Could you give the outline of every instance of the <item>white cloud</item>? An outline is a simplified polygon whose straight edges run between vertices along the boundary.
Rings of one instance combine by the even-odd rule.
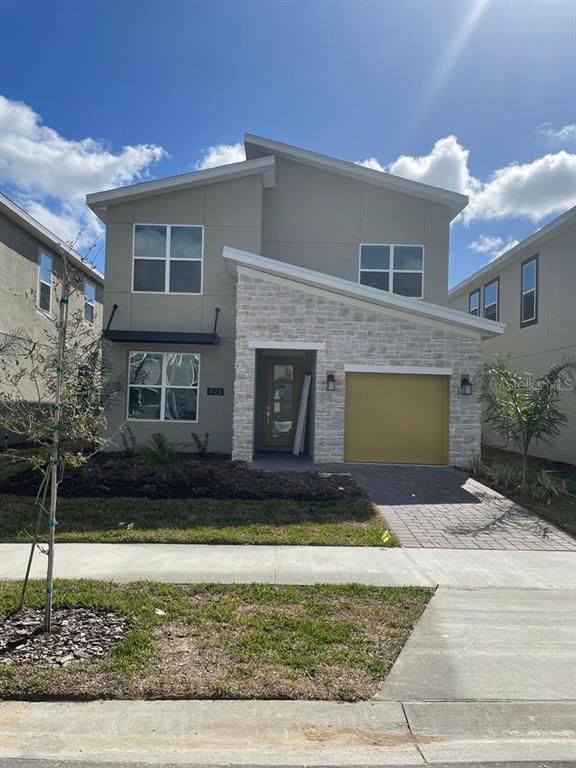
[[[362,161],[358,161],[356,164],[363,166],[370,169],[382,172],[386,172],[386,168],[374,157],[370,157]]]
[[[230,145],[224,144],[214,145],[205,150],[201,159],[197,164],[197,168],[201,170],[223,165],[244,161],[246,159],[244,145],[240,143]]]
[[[42,118],[26,104],[0,96],[0,183],[9,189],[11,195],[36,218],[56,234],[67,240],[74,239],[81,228],[86,229],[77,247],[85,246],[92,236],[101,232],[102,228],[94,216],[84,205],[84,198],[87,193],[127,184],[143,178],[151,164],[166,154],[160,146],[146,144],[124,147],[117,153],[112,152],[103,142],[92,138],[69,140],[42,123]]]
[[[388,169],[390,173],[408,178],[435,186],[440,186],[464,194],[469,194],[478,188],[478,183],[470,174],[468,168],[469,151],[463,147],[455,136],[451,135],[437,141],[429,155],[418,157],[403,155],[389,165]]]
[[[496,171],[487,183],[483,184],[481,190],[471,198],[469,207],[464,213],[464,219],[469,221],[475,219],[500,219],[513,216],[522,216],[536,222],[547,216],[562,212],[576,204],[576,155],[562,151],[555,154],[548,154],[527,164],[513,164]]]
[[[462,146],[455,136],[448,136],[437,141],[429,154],[421,156],[402,155],[387,166],[372,157],[360,164],[421,182],[449,189],[469,196],[471,202],[461,215],[464,221],[499,219],[516,216],[526,217],[536,222],[550,215],[560,213],[576,204],[576,155],[561,151],[554,154],[548,154],[524,164],[515,163],[496,170],[488,180],[482,181],[471,174],[469,168],[469,150]]]
[[[554,128],[552,124],[548,122],[538,126],[538,133],[547,144],[551,146],[556,146],[560,145],[564,146],[568,144],[576,143],[576,123],[568,124],[557,129]]]
[[[505,239],[499,236],[481,234],[479,238],[475,240],[468,245],[468,249],[484,254],[488,255],[491,260],[496,258],[507,250],[518,244],[518,240],[510,236]]]

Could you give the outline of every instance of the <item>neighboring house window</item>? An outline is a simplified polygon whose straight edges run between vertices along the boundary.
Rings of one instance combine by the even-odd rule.
[[[198,398],[200,355],[191,353],[165,353],[133,351],[129,353],[128,418],[138,420],[165,421],[179,421],[196,422],[198,413]]]
[[[499,277],[497,279],[485,285],[484,290],[484,317],[496,321],[499,319]]]
[[[91,282],[86,280],[84,284],[84,320],[93,325],[95,313],[96,286]]]
[[[423,261],[424,251],[423,246],[407,245],[392,245],[364,244],[360,247],[360,283],[364,285],[405,296],[418,298],[422,298],[423,284]]]
[[[135,224],[134,229],[134,248],[133,291],[149,293],[201,294],[202,288],[203,226]]]
[[[52,289],[53,259],[47,252],[40,251],[39,276],[38,293],[37,302],[38,308],[49,315],[51,311]]]
[[[522,263],[521,268],[521,326],[530,325],[536,323],[538,310],[537,304],[538,298],[538,260],[536,256]]]
[[[480,314],[480,289],[476,289],[475,291],[470,292],[469,297],[469,314],[477,316],[481,315]]]

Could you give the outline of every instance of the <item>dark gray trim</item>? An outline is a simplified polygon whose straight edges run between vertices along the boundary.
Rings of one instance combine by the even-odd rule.
[[[483,289],[482,316],[487,319],[485,314],[486,306],[485,302],[486,300],[486,288],[489,287],[495,283],[497,284],[497,293],[496,316],[495,321],[499,322],[500,314],[501,295],[500,290],[500,276],[498,276],[484,284]]]
[[[479,287],[469,292],[468,299],[468,314],[471,314],[473,316],[481,317],[482,313],[482,293],[480,285]],[[474,294],[478,294],[478,313],[476,316],[470,309],[470,299]]]
[[[520,327],[522,328],[537,324],[538,322],[539,285],[539,255],[538,253],[522,261],[520,267]],[[522,316],[523,310],[523,284],[522,280],[523,276],[523,266],[533,261],[535,262],[535,285],[534,298],[535,318],[525,321],[524,321]]]
[[[211,333],[195,333],[163,331],[142,331],[120,330],[104,330],[103,337],[111,341],[124,342],[141,342],[145,343],[149,342],[163,344],[220,345],[220,338],[217,334]]]

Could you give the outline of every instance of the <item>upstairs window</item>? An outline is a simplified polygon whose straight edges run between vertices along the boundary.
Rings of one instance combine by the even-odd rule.
[[[128,418],[132,420],[197,422],[198,398],[200,359],[199,354],[185,353],[166,353],[135,351],[129,353]]]
[[[522,263],[521,268],[521,326],[531,325],[537,323],[538,306],[537,305],[538,295],[538,260],[536,256]]]
[[[93,325],[95,314],[96,286],[90,281],[86,280],[84,284],[84,320]]]
[[[134,229],[134,251],[133,292],[185,294],[200,294],[202,290],[203,226],[135,224]]]
[[[499,278],[496,278],[495,280],[485,285],[484,290],[484,309],[483,313],[484,317],[491,320],[498,321],[499,317]]]
[[[37,301],[38,309],[48,314],[51,314],[52,288],[53,266],[53,258],[47,253],[41,250],[40,254],[39,271],[39,279]]]
[[[468,310],[469,314],[476,316],[480,316],[480,289],[477,289],[469,293],[469,306]]]
[[[360,283],[364,285],[407,297],[422,298],[423,286],[423,265],[424,247],[419,245],[393,245],[361,244],[360,249]]]

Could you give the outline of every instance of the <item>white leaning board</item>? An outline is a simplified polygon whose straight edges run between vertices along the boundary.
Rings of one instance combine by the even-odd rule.
[[[305,444],[305,437],[307,410],[311,380],[311,374],[305,374],[297,424],[293,448],[293,455],[298,455],[303,452]]]

